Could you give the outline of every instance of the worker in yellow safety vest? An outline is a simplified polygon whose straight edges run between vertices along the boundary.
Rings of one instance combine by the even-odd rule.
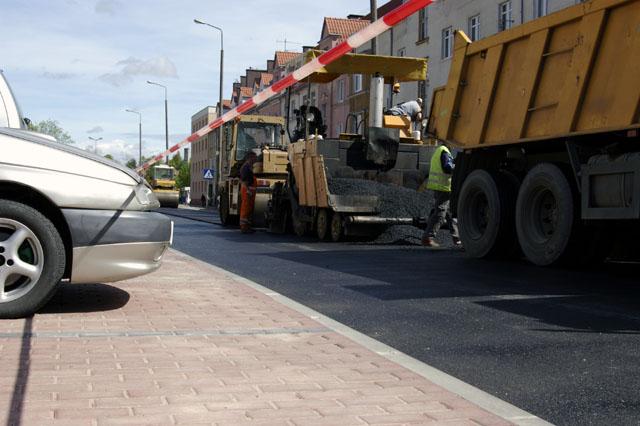
[[[457,220],[451,216],[450,209],[450,201],[452,176],[455,165],[449,148],[442,143],[435,151],[431,159],[430,168],[427,184],[427,189],[433,191],[434,199],[434,208],[428,218],[427,225],[422,241],[423,245],[430,247],[439,247],[439,245],[435,240],[438,233],[443,224],[447,221],[454,245],[460,247],[461,243],[459,239]]]

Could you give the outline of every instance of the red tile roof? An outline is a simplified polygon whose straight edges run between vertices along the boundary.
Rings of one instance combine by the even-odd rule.
[[[262,72],[261,77],[259,84],[260,87],[265,87],[271,84],[273,80],[274,77],[273,74],[267,73],[263,73]]]
[[[325,28],[327,36],[328,35],[340,36],[340,38],[344,39],[366,27],[371,22],[360,19],[354,19],[336,18],[326,17],[324,22],[323,35],[325,34]]]
[[[287,64],[287,63],[301,55],[303,54],[298,52],[280,51],[276,51],[275,56],[275,67],[281,67]]]
[[[253,95],[253,88],[247,87],[241,87],[240,90],[240,95],[242,98],[247,97],[252,97]]]

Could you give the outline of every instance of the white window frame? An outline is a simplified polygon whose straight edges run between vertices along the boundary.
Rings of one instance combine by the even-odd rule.
[[[478,14],[473,16],[469,18],[468,22],[469,36],[471,40],[472,41],[476,41],[480,39],[480,15]]]
[[[337,102],[344,102],[345,96],[345,82],[343,78],[342,78],[338,80],[337,85],[337,93],[336,98],[337,96]]]
[[[534,16],[535,18],[539,18],[547,15],[548,13],[548,0],[534,0]]]
[[[353,94],[358,93],[362,91],[363,89],[363,75],[361,74],[354,74],[353,77]]]
[[[424,41],[428,39],[428,8],[424,8],[420,10],[419,15],[418,41]]]
[[[442,30],[442,37],[441,44],[442,42],[441,51],[441,55],[443,60],[449,59],[453,56],[453,52],[454,34],[452,27],[447,27]]]
[[[512,16],[513,12],[511,0],[499,4],[498,11],[498,31],[503,31],[507,30],[511,28],[513,23]]]

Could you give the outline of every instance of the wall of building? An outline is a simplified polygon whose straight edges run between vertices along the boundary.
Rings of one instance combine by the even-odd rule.
[[[203,169],[212,167],[214,142],[214,135],[211,133],[192,143],[191,158],[191,204],[197,206],[201,206],[203,196],[209,201],[213,192],[213,182],[203,179]],[[213,122],[217,116],[215,107],[207,107],[195,114],[191,119],[191,134]]]

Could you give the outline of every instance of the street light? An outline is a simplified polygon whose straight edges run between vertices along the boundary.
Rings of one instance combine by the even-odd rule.
[[[130,113],[137,114],[139,118],[139,153],[138,166],[141,166],[142,162],[142,124],[141,126],[142,114],[139,112],[134,110],[128,109],[124,110]]]
[[[221,117],[224,111],[223,96],[223,88],[224,56],[224,33],[222,28],[202,21],[194,18],[194,23],[201,25],[205,25],[219,31],[221,36],[220,59],[220,72],[219,95],[219,106],[218,117]],[[222,142],[223,130],[221,125],[218,131],[217,164],[218,170],[215,175],[215,185],[216,197],[219,184],[219,177],[222,167]]]
[[[89,137],[87,138],[94,142],[94,153],[97,154],[98,154],[97,147],[97,142],[98,142],[104,139],[101,137],[97,138],[91,137]]]
[[[147,81],[148,84],[158,86],[164,88],[165,97],[164,101],[165,105],[165,130],[166,150],[168,151],[169,147],[168,124],[168,110],[167,91],[167,87],[161,84],[155,82],[149,81]],[[167,155],[166,160],[167,165],[169,162],[169,158]]]

